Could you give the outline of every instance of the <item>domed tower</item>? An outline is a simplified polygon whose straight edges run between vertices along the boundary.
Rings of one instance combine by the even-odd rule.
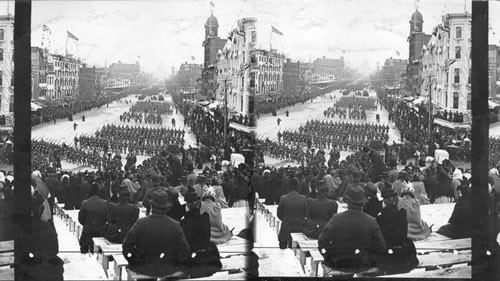
[[[212,13],[207,20],[205,24],[205,38],[214,38],[218,37],[218,26],[219,28],[218,22],[216,18]]]
[[[413,14],[409,22],[410,24],[410,34],[422,32],[423,20],[422,14],[417,9]]]

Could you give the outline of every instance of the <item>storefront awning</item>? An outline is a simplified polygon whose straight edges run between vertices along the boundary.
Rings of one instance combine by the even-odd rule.
[[[494,101],[490,100],[488,100],[488,105],[489,109],[493,109],[497,107],[500,107],[500,104]]]
[[[33,102],[31,102],[31,111],[37,111],[37,110],[42,108],[43,107]]]
[[[436,124],[446,128],[453,129],[470,129],[471,127],[471,125],[466,123],[457,123],[448,121],[438,118],[434,118],[434,124]]]

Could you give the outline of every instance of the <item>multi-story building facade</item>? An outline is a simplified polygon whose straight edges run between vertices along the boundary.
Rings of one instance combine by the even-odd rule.
[[[498,73],[500,64],[500,50],[499,46],[493,45],[489,45],[488,48],[488,62],[489,84],[489,97],[497,97],[498,91],[497,81],[499,77]]]
[[[14,42],[14,17],[10,15],[0,16],[0,92],[1,90],[0,99],[0,116],[12,117],[13,113],[14,95],[13,84],[14,64],[13,60]],[[7,123],[11,123],[10,117]]]
[[[176,85],[177,83],[177,88],[185,93],[191,93],[196,92],[197,87],[198,89],[197,79],[201,78],[203,68],[203,64],[196,64],[190,63],[184,62],[186,63],[181,64],[179,70],[176,75],[175,80]]]
[[[300,62],[293,62],[288,58],[283,64],[283,91],[284,95],[296,95],[300,94],[301,66]]]
[[[46,80],[47,84],[46,89],[47,96],[51,99],[68,100],[72,100],[76,99],[79,93],[79,76],[80,60],[73,58],[55,54],[49,54],[47,60],[47,76]]]
[[[431,34],[425,34],[423,31],[423,18],[421,14],[417,9],[413,14],[409,22],[410,24],[410,34],[407,40],[409,43],[409,55],[407,68],[406,73],[406,79],[405,83],[407,93],[413,96],[421,94],[421,87],[423,82],[422,75],[422,63],[421,63],[423,47],[427,45],[429,41],[432,36]]]
[[[283,66],[285,57],[274,50],[268,51],[260,49],[251,50],[251,60],[252,66],[250,69],[250,90],[256,95],[266,95],[270,96],[282,94],[283,90]]]
[[[44,99],[47,93],[47,59],[48,53],[47,49],[42,49],[38,47],[31,47],[31,62],[32,84],[32,95],[31,97],[33,100]]]
[[[218,37],[218,29],[219,25],[216,17],[212,13],[205,23],[205,38],[202,45],[204,49],[204,61],[202,75],[201,85],[201,89],[202,95],[209,97],[215,97],[215,90],[217,86],[217,62],[216,64],[218,53],[223,49],[228,39],[222,39]]]
[[[109,66],[109,78],[111,79],[115,79],[119,81],[129,80],[131,85],[136,85],[137,83],[137,79],[141,71],[140,66],[138,61],[134,64],[130,64],[122,63],[120,60],[118,63],[114,63]]]
[[[235,113],[244,115],[253,114],[253,103],[255,91],[251,89],[251,72],[253,72],[254,88],[256,88],[257,82],[264,82],[265,78],[259,79],[258,69],[255,70],[257,61],[255,58],[252,63],[251,57],[253,53],[256,57],[265,57],[258,52],[252,53],[256,50],[255,48],[257,41],[256,18],[244,18],[237,21],[237,27],[230,32],[225,46],[218,56],[217,67],[217,82],[216,99],[223,102],[227,98],[227,106]],[[262,62],[261,66],[266,65],[265,69],[269,76],[271,71],[267,68],[272,66],[270,62]],[[266,83],[259,85],[259,93],[266,90]],[[268,82],[268,90],[271,85]]]
[[[344,57],[340,57],[339,59],[329,59],[324,56],[315,60],[312,66],[312,82],[329,81],[338,80],[341,76],[345,70],[345,66]]]
[[[96,100],[97,96],[98,81],[96,73],[96,67],[88,67],[84,64],[79,70],[79,99],[84,100]]]
[[[467,13],[444,14],[442,22],[436,27],[432,38],[426,46],[422,60],[422,73],[423,83],[421,91],[421,95],[430,97],[433,105],[433,113],[436,117],[434,122],[444,126],[451,127],[439,117],[446,111],[448,117],[450,112],[454,115],[458,114],[463,116],[462,121],[453,120],[460,123],[470,123],[471,97],[471,15]]]
[[[401,84],[403,74],[406,73],[407,67],[407,61],[403,59],[394,59],[391,57],[385,61],[384,65],[381,70],[381,78],[384,84],[390,86],[394,86],[399,87]]]

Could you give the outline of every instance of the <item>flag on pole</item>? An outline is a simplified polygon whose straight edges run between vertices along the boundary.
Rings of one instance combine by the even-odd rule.
[[[215,3],[214,5],[213,1],[210,1],[210,8],[213,9],[215,8]]]
[[[278,30],[278,29],[273,26],[271,26],[272,28],[272,32],[277,33],[275,34],[283,35],[283,33]]]
[[[401,55],[400,54],[400,52],[396,50],[397,51],[395,51],[397,56]]]
[[[194,61],[195,59],[195,57],[191,55],[191,60]]]
[[[75,35],[68,31],[67,30],[67,34],[68,38],[70,38],[74,40],[79,41],[79,40]]]

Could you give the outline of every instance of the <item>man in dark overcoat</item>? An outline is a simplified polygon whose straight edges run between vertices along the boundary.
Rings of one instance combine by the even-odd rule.
[[[129,264],[129,268],[137,273],[155,277],[183,277],[189,271],[189,260],[190,248],[184,234],[180,223],[165,215],[172,204],[168,197],[168,193],[163,190],[156,190],[152,195],[152,215],[137,220],[124,239],[122,252]]]
[[[299,184],[297,178],[291,178],[289,184],[289,193],[281,197],[279,203],[277,210],[277,216],[283,222],[278,235],[280,249],[284,249],[291,246],[291,238],[290,233],[295,232],[301,232],[305,224],[305,207],[306,197],[298,192]],[[296,181],[295,185],[292,181]]]
[[[79,242],[80,244],[81,253],[88,253],[89,251],[93,252],[93,246],[92,237],[103,237],[107,227],[106,221],[107,217],[107,202],[98,196],[100,191],[97,183],[93,183],[90,188],[90,198],[83,201],[78,214],[78,221],[83,227]]]

